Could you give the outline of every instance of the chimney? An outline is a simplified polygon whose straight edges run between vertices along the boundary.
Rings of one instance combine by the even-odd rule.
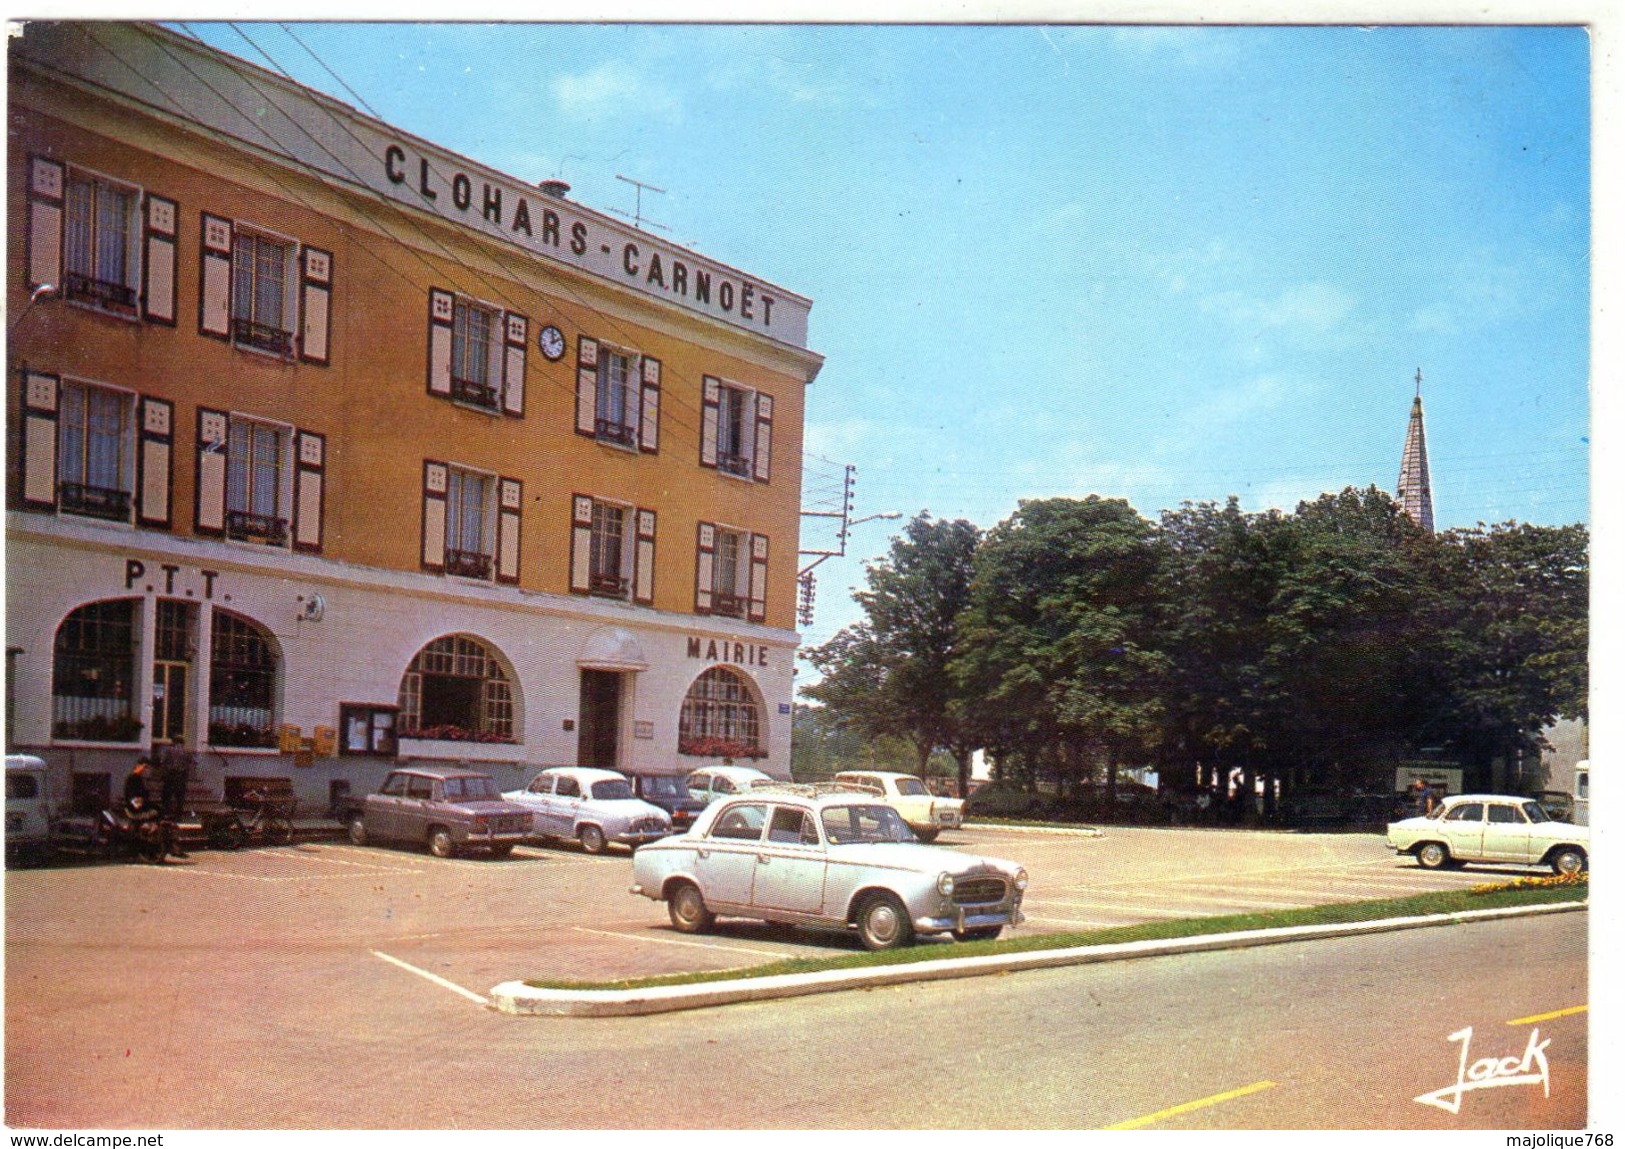
[[[571,186],[568,182],[558,179],[549,179],[540,182],[538,186],[544,194],[558,198],[567,198]]]

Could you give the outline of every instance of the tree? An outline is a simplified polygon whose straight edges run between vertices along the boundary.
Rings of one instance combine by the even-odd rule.
[[[1436,723],[1446,742],[1462,759],[1487,766],[1497,758],[1511,763],[1522,750],[1537,751],[1545,729],[1558,717],[1585,718],[1588,714],[1588,532],[1584,526],[1547,527],[1508,523],[1449,532],[1442,537],[1441,567],[1447,598],[1441,637],[1442,664],[1449,691]]]
[[[1156,532],[1124,500],[1085,498],[1023,501],[1014,516],[992,529],[977,555],[969,608],[962,617],[955,673],[961,692],[960,710],[973,734],[1002,758],[1010,755],[1047,764],[1062,781],[1079,780],[1101,760],[1109,794],[1115,795],[1117,767],[1127,756],[1148,750],[1164,720],[1160,682],[1168,664],[1155,639],[1156,574],[1160,563]]]
[[[960,724],[949,708],[954,689],[947,668],[954,651],[956,618],[968,602],[972,564],[981,533],[966,520],[936,520],[923,510],[893,539],[888,556],[866,567],[867,589],[853,595],[866,618],[804,654],[823,675],[820,681],[802,689],[805,696],[826,705],[841,723],[875,738],[889,735],[906,739],[914,746],[918,773],[924,775],[932,752],[940,747],[953,753],[959,766],[961,794],[968,790],[971,747],[961,735]]]

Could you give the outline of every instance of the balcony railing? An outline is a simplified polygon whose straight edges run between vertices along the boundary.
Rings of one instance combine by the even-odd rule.
[[[723,453],[719,452],[717,459],[718,469],[737,476],[749,477],[751,473],[751,460],[744,455]]]
[[[497,389],[493,386],[473,380],[458,378],[454,376],[452,380],[452,398],[457,401],[489,410],[496,410],[499,404]]]
[[[712,614],[738,618],[745,616],[749,600],[739,595],[718,592],[713,594]]]
[[[128,521],[131,503],[130,492],[80,483],[62,482],[58,486],[60,510],[66,512],[114,521]]]
[[[85,274],[70,271],[65,274],[66,294],[68,298],[88,302],[100,307],[127,312],[136,311],[137,294],[134,288],[122,283],[101,280]]]
[[[291,357],[293,353],[293,334],[279,328],[240,317],[234,317],[232,321],[233,338],[236,343],[283,357]]]
[[[445,553],[445,569],[447,574],[483,580],[491,578],[492,561],[491,556],[482,552],[460,550],[448,548]]]
[[[228,537],[237,540],[263,543],[267,545],[285,546],[288,538],[288,519],[256,514],[244,511],[228,510],[226,514],[226,532]]]
[[[636,429],[631,425],[600,418],[596,420],[596,438],[601,441],[628,447],[636,446]]]
[[[603,573],[592,573],[589,577],[589,588],[591,593],[595,595],[620,598],[625,598],[628,587],[628,579],[615,574]]]

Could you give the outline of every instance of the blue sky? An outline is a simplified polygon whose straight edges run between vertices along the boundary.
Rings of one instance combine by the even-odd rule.
[[[856,514],[929,511],[992,527],[1026,497],[1122,495],[1148,518],[1183,501],[1239,496],[1245,509],[1283,507],[1350,484],[1394,489],[1416,368],[1422,368],[1438,525],[1515,520],[1551,524],[1588,521],[1590,44],[1583,28],[1244,28],[297,24],[296,34],[384,120],[524,179],[565,178],[579,203],[630,212],[634,191],[617,173],[667,189],[644,195],[643,210],[672,239],[813,298],[810,344],[828,360],[808,400],[809,510],[846,462],[858,466]],[[849,558],[820,567],[819,616],[804,638],[819,643],[855,616],[844,589],[862,580],[861,558],[883,552],[891,524],[857,526]],[[241,24],[257,44],[304,83],[356,101],[276,24]],[[192,22],[186,28],[234,54],[266,62],[232,27]],[[829,547],[829,520],[810,520],[803,547]]]

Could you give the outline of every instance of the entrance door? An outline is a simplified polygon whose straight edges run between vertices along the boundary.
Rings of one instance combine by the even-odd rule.
[[[618,769],[618,735],[620,718],[621,676],[618,672],[583,670],[581,674],[581,691],[578,754],[578,765],[611,769]]]
[[[185,742],[185,726],[188,664],[181,662],[158,661],[154,663],[152,730],[152,743],[169,742],[180,744]]]

